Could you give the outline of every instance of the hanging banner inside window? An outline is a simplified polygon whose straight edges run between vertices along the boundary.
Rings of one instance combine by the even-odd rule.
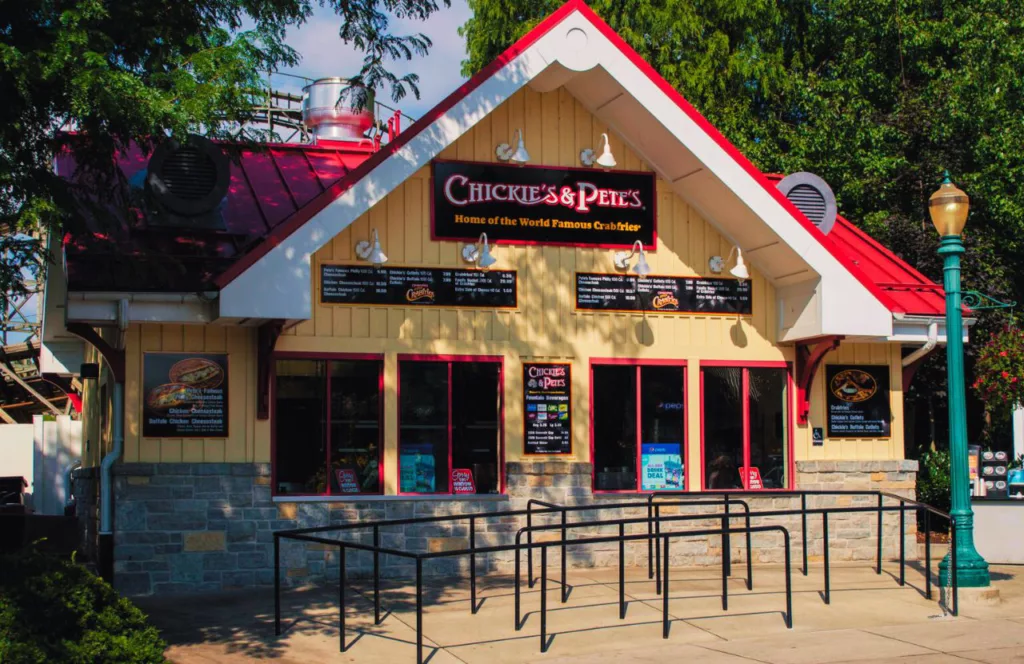
[[[829,437],[844,438],[877,438],[890,436],[890,392],[889,367],[885,365],[826,365],[827,417],[827,433]]]
[[[320,297],[323,304],[333,304],[498,308],[517,308],[517,275],[516,271],[388,267],[377,268],[370,266],[321,264]]]
[[[576,273],[576,306],[577,310],[666,313],[751,315],[752,311],[751,281],[736,279],[659,276],[650,275],[640,279],[639,275],[595,273]]]
[[[656,236],[656,191],[654,174],[594,169],[534,167],[475,162],[434,161],[433,167],[432,210],[432,239],[474,241],[485,231],[489,239],[509,243],[615,247],[630,247],[639,239],[646,248],[653,248]]]
[[[646,491],[669,490],[683,490],[684,486],[683,473],[683,464],[680,450],[681,446],[677,443],[642,443],[641,448],[641,458],[642,472],[641,490]]]
[[[570,454],[572,450],[571,440],[571,364],[523,363],[524,404],[525,415],[524,424],[524,454]]]
[[[142,435],[148,437],[184,438],[189,437],[228,437],[228,354],[179,353],[166,353],[154,352],[143,354],[143,387],[144,397]]]

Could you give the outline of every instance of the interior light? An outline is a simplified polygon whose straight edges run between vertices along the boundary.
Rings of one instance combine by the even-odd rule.
[[[355,250],[358,257],[369,262],[378,268],[389,260],[382,250],[380,243],[377,229],[373,229],[372,234],[372,241],[363,240],[355,245]]]

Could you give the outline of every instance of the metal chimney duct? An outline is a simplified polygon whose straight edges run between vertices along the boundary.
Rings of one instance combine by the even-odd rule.
[[[352,84],[347,79],[336,77],[318,79],[303,89],[302,115],[304,123],[311,133],[315,142],[321,140],[355,142],[366,140],[364,133],[374,125],[374,91],[365,89],[356,91],[350,90]],[[364,103],[361,108],[357,108],[360,95],[364,97]]]

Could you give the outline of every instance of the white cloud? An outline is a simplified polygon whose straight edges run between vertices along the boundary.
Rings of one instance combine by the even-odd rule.
[[[406,20],[392,22],[390,28],[393,34],[424,33],[434,42],[428,56],[390,63],[389,69],[400,76],[411,72],[419,75],[420,100],[408,96],[396,105],[405,113],[415,118],[423,114],[451,92],[465,80],[460,74],[461,61],[465,56],[465,43],[456,30],[468,20],[470,12],[465,0],[452,0],[452,6],[440,10],[425,22]],[[288,33],[286,42],[302,55],[302,61],[298,66],[284,71],[310,78],[333,76],[352,76],[361,69],[362,55],[354,47],[344,45],[338,36],[340,18],[328,9],[319,8],[305,25]],[[275,88],[297,92],[302,82],[278,76],[273,82]],[[389,91],[378,91],[378,100],[394,107]]]

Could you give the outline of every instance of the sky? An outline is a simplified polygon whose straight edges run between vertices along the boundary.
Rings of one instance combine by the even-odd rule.
[[[452,0],[450,9],[443,7],[426,22],[412,21],[392,21],[390,33],[400,35],[423,32],[434,42],[428,57],[416,57],[411,61],[394,62],[388,69],[399,75],[411,72],[418,74],[421,98],[417,100],[410,95],[396,105],[390,97],[390,91],[378,91],[378,101],[397,107],[411,117],[418,118],[457,87],[465,79],[459,74],[461,63],[465,56],[465,41],[456,31],[471,15],[465,0]],[[338,36],[340,20],[330,9],[318,8],[310,20],[301,27],[290,31],[285,41],[302,55],[302,61],[298,66],[284,71],[311,78],[334,76],[346,77],[358,74],[363,56],[354,48],[344,46]],[[297,92],[302,83],[282,76],[273,80],[274,87],[281,90]]]

